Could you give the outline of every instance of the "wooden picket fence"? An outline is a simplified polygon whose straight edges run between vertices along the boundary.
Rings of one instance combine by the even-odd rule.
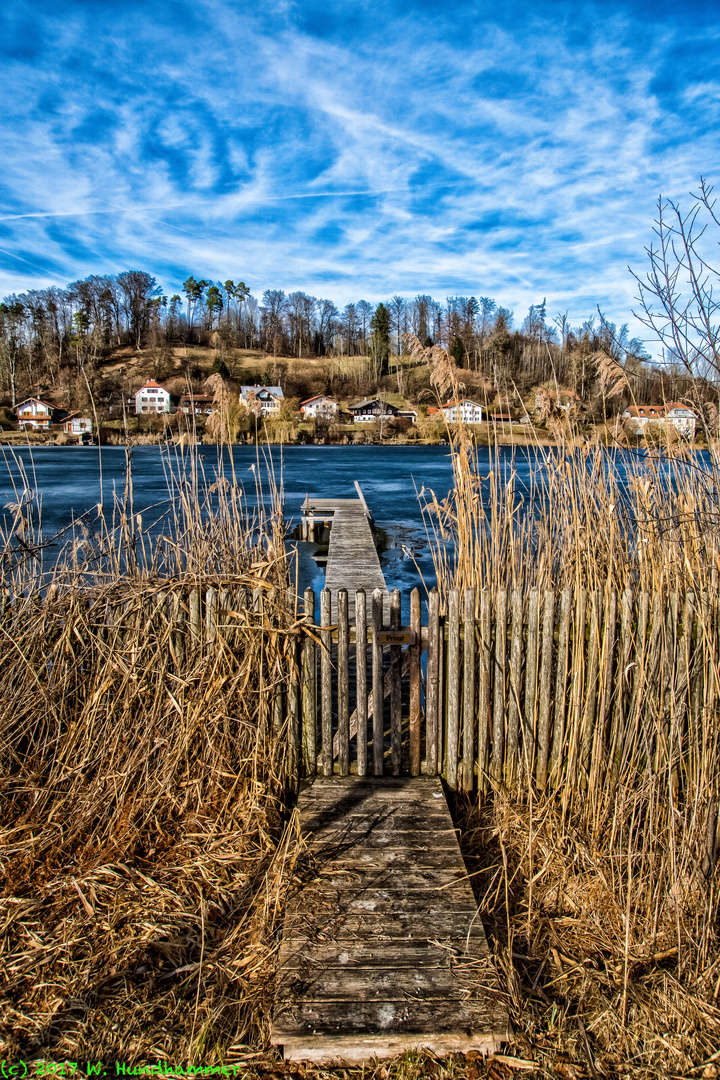
[[[396,589],[391,595],[389,624],[383,624],[382,594],[356,593],[356,625],[349,624],[347,593],[339,592],[335,624],[331,624],[330,593],[322,591],[318,621],[313,590],[304,594],[305,634],[299,642],[288,694],[288,732],[298,774],[442,775],[450,789],[487,789],[494,781],[509,784],[532,776],[540,787],[569,778],[581,784],[619,776],[629,761],[663,771],[670,764],[688,774],[696,769],[701,723],[716,712],[718,699],[718,603],[708,594],[601,592],[567,588],[560,590],[451,590],[443,617],[438,593],[430,592],[423,621],[418,589],[410,595],[410,625],[401,626],[401,598]]]
[[[83,629],[91,624],[100,640],[131,652],[138,626],[157,634],[159,646],[168,650],[170,668],[183,676],[219,649],[240,650],[247,633],[273,634],[279,642],[265,688],[275,737],[288,740],[288,778],[292,786],[312,775],[442,775],[450,788],[468,790],[533,778],[539,786],[595,782],[619,777],[628,764],[678,772],[689,780],[700,774],[702,750],[718,727],[718,606],[716,593],[587,591],[583,589],[450,591],[441,615],[439,593],[431,591],[424,605],[416,588],[409,597],[409,625],[401,625],[401,595],[394,589],[385,613],[382,594],[355,593],[355,623],[349,619],[348,592],[340,591],[332,608],[328,589],[321,592],[318,612],[314,590],[306,590],[300,612],[295,597],[279,596],[272,590],[216,582],[213,586],[177,584],[83,602]],[[12,618],[23,617],[2,599],[0,616],[10,634]],[[63,619],[71,618],[76,600],[63,600]],[[50,592],[43,603],[50,612],[57,600]]]

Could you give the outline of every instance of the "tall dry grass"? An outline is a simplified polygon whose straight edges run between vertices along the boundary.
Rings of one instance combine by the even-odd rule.
[[[184,470],[179,459],[167,471],[171,513],[164,530],[151,536],[133,510],[131,475],[111,518],[99,517],[68,545],[63,560],[43,572],[41,530],[32,500],[21,491],[4,542],[4,598],[0,625],[0,844],[0,981],[0,1056],[13,1060],[170,1061],[176,1064],[237,1060],[263,1041],[269,1006],[266,973],[271,965],[281,896],[298,852],[295,825],[285,814],[286,734],[272,708],[272,689],[287,679],[292,631],[280,509],[274,494],[258,492],[259,511],[252,517],[235,478],[203,477],[191,461]]]
[[[665,657],[650,681],[655,691],[640,694],[626,713],[615,702],[604,761],[583,768],[580,750],[588,741],[583,665],[569,672],[569,703],[554,773],[540,786],[530,766],[494,779],[490,793],[461,805],[463,844],[494,939],[515,1024],[517,1053],[556,1075],[718,1076],[720,965],[717,856],[720,845],[720,690],[718,674],[718,502],[720,463],[715,449],[701,458],[668,445],[663,456],[557,446],[552,452],[536,448],[518,481],[519,451],[475,451],[461,426],[451,437],[454,486],[447,500],[427,499],[428,521],[441,597],[453,588],[538,590],[572,588],[574,597],[597,595],[601,616],[612,593],[648,594],[664,613],[671,593],[681,608],[690,599],[698,609],[697,633],[705,638],[712,660],[700,674],[695,708],[675,713],[675,704],[689,687],[680,687],[681,655],[664,649],[668,626],[651,613],[653,645],[643,655]],[[447,353],[409,341],[414,352],[427,360],[440,395],[457,394],[457,374]],[[639,672],[620,668],[620,685],[642,685]]]

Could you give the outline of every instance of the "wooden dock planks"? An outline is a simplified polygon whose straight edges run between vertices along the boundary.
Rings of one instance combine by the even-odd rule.
[[[317,499],[308,497],[303,507],[303,513],[315,515],[320,519],[328,518],[331,522],[329,547],[325,575],[325,586],[332,591],[332,619],[337,617],[337,592],[341,589],[348,590],[349,616],[352,623],[355,618],[355,594],[358,589],[365,589],[369,609],[374,589],[380,589],[383,594],[383,609],[386,614],[389,609],[389,596],[364,502],[359,499]]]
[[[323,1063],[358,1063],[373,1057],[390,1057],[409,1049],[426,1047],[439,1054],[477,1050],[492,1053],[506,1037],[508,1016],[493,988],[492,963],[441,783],[433,778],[332,778],[318,778],[299,795],[298,806],[303,832],[307,835],[314,876],[292,897],[287,909],[280,953],[272,1041],[283,1047],[285,1058]]]

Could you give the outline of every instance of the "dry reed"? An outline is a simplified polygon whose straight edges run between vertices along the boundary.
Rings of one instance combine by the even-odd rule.
[[[454,587],[497,590],[571,589],[573,598],[597,596],[601,621],[611,596],[653,596],[659,611],[696,604],[696,634],[704,639],[710,660],[695,676],[692,708],[681,711],[677,703],[690,692],[681,657],[691,641],[692,623],[685,615],[684,645],[670,645],[671,628],[652,609],[647,626],[628,626],[635,644],[648,632],[643,671],[620,669],[619,680],[642,688],[624,715],[620,692],[608,705],[608,742],[589,744],[588,705],[598,691],[587,684],[585,624],[576,651],[584,661],[569,671],[569,701],[551,781],[538,785],[531,766],[495,775],[490,793],[460,805],[463,845],[493,937],[515,1023],[514,1052],[535,1063],[539,1075],[718,1076],[720,1059],[720,951],[717,928],[717,858],[720,845],[720,753],[718,715],[718,498],[720,466],[716,450],[699,459],[668,442],[665,453],[645,456],[598,448],[535,450],[521,491],[515,456],[491,447],[489,469],[460,426],[451,436],[454,487],[446,501],[428,497],[428,521],[441,597]],[[413,353],[426,356],[441,392],[458,389],[450,358],[432,355],[411,339]],[[604,642],[606,626],[599,622],[595,632]]]
[[[42,534],[31,498],[18,489],[16,513],[4,538],[4,600],[0,625],[0,759],[0,863],[2,883],[0,906],[1,1056],[12,1060],[168,1061],[180,1065],[237,1060],[263,1042],[270,1001],[266,976],[272,965],[275,925],[299,849],[296,822],[285,813],[287,735],[272,710],[273,688],[286,682],[292,658],[292,611],[287,602],[288,579],[278,501],[269,493],[266,510],[249,517],[240,485],[220,475],[205,484],[196,468],[173,469],[168,474],[171,508],[166,531],[151,539],[132,510],[132,477],[110,523],[103,518],[68,546],[64,560],[42,573]]]

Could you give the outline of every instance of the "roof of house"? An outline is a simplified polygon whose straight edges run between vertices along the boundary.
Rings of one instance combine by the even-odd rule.
[[[317,394],[301,402],[301,407],[315,401],[320,401],[325,400],[330,401],[336,403],[335,399],[332,398],[327,395],[323,394]]]
[[[282,388],[278,386],[242,385],[241,388],[242,397],[246,397],[251,393],[257,396],[266,393],[276,398],[284,398]]]
[[[388,408],[397,410],[397,407],[386,401],[382,401],[379,397],[373,397],[375,398],[365,399],[357,403],[351,404],[348,406],[350,410],[356,410],[368,406],[381,404]]]
[[[466,405],[471,405],[477,408],[477,407],[482,408],[479,404],[471,400],[466,398],[467,399],[462,399],[458,402],[457,400],[453,400],[446,403],[443,407],[445,409],[459,405],[461,406]]]
[[[16,411],[25,405],[31,402],[37,402],[50,409],[57,409],[58,407],[52,403],[38,397],[31,396],[19,403],[14,407]]]
[[[163,390],[165,389],[162,386],[154,380],[151,379],[145,382],[144,382],[137,392],[138,393],[145,389],[151,388],[155,388]]]
[[[188,402],[192,401],[196,403],[212,403],[214,400],[214,395],[207,395],[191,393],[181,395],[181,402]]]
[[[660,418],[664,416],[666,408],[664,405],[630,405],[625,413],[632,417],[653,418]]]
[[[669,402],[665,405],[668,412],[678,409],[691,412],[694,417],[696,415],[689,405],[682,402],[674,401],[676,402]]]

